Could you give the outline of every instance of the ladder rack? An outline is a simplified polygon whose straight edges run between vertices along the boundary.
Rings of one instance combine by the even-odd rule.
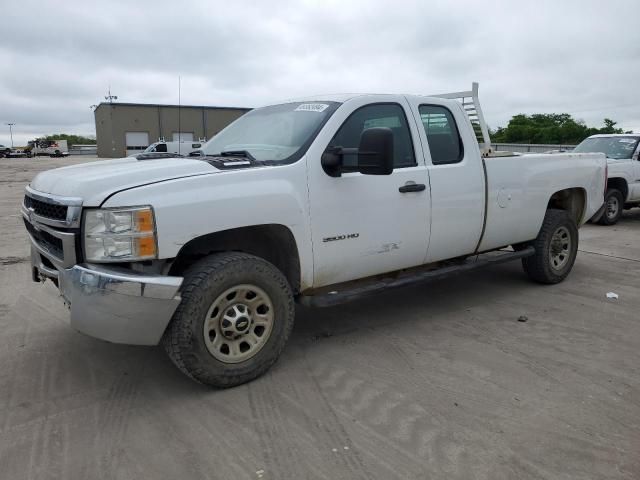
[[[473,82],[471,91],[466,91],[432,95],[434,97],[460,100],[461,103],[468,116],[480,147],[483,155],[487,156],[492,153],[491,142],[488,128],[482,112],[479,100],[478,93],[479,83]]]

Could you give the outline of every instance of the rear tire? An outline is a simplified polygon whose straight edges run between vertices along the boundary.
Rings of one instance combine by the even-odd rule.
[[[613,188],[609,188],[605,194],[604,209],[600,217],[597,222],[602,225],[607,225],[607,226],[616,224],[622,215],[624,203],[624,198],[620,190]]]
[[[522,259],[523,269],[530,279],[542,284],[555,284],[564,280],[570,272],[576,259],[578,246],[578,231],[576,223],[570,215],[564,210],[549,209],[546,213],[542,226],[537,238],[532,243],[536,252],[533,256]]]
[[[236,252],[214,254],[197,262],[185,274],[181,294],[182,300],[163,336],[162,343],[173,363],[185,374],[198,382],[220,388],[232,387],[252,380],[266,372],[278,359],[292,330],[295,312],[292,291],[284,275],[272,264],[258,257]]]

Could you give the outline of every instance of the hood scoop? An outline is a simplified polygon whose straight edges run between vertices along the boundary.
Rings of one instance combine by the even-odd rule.
[[[271,165],[272,162],[261,161],[251,158],[236,156],[207,156],[198,158],[221,170],[227,170],[242,169],[260,167]]]
[[[163,159],[170,158],[182,158],[185,156],[178,154],[174,153],[158,152],[152,152],[148,153],[142,153],[134,156],[138,161],[147,160]]]

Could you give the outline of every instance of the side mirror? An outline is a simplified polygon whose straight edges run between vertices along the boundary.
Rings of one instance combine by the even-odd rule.
[[[325,172],[331,177],[340,177],[343,172],[358,172],[368,175],[390,175],[393,171],[393,162],[394,152],[393,133],[390,128],[382,127],[375,127],[364,130],[361,135],[358,148],[329,147],[323,154],[321,158],[321,164]],[[344,155],[357,155],[357,165],[344,165]]]
[[[204,154],[202,150],[193,150],[195,151],[191,151],[188,156],[191,157],[199,157],[204,156]]]
[[[358,169],[361,173],[371,175],[390,175],[393,171],[394,144],[393,133],[391,129],[386,127],[375,127],[364,130],[361,135],[358,151]]]

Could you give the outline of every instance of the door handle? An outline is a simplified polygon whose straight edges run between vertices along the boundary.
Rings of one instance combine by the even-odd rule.
[[[409,183],[399,187],[399,193],[418,192],[423,191],[426,189],[426,185],[424,184]]]

